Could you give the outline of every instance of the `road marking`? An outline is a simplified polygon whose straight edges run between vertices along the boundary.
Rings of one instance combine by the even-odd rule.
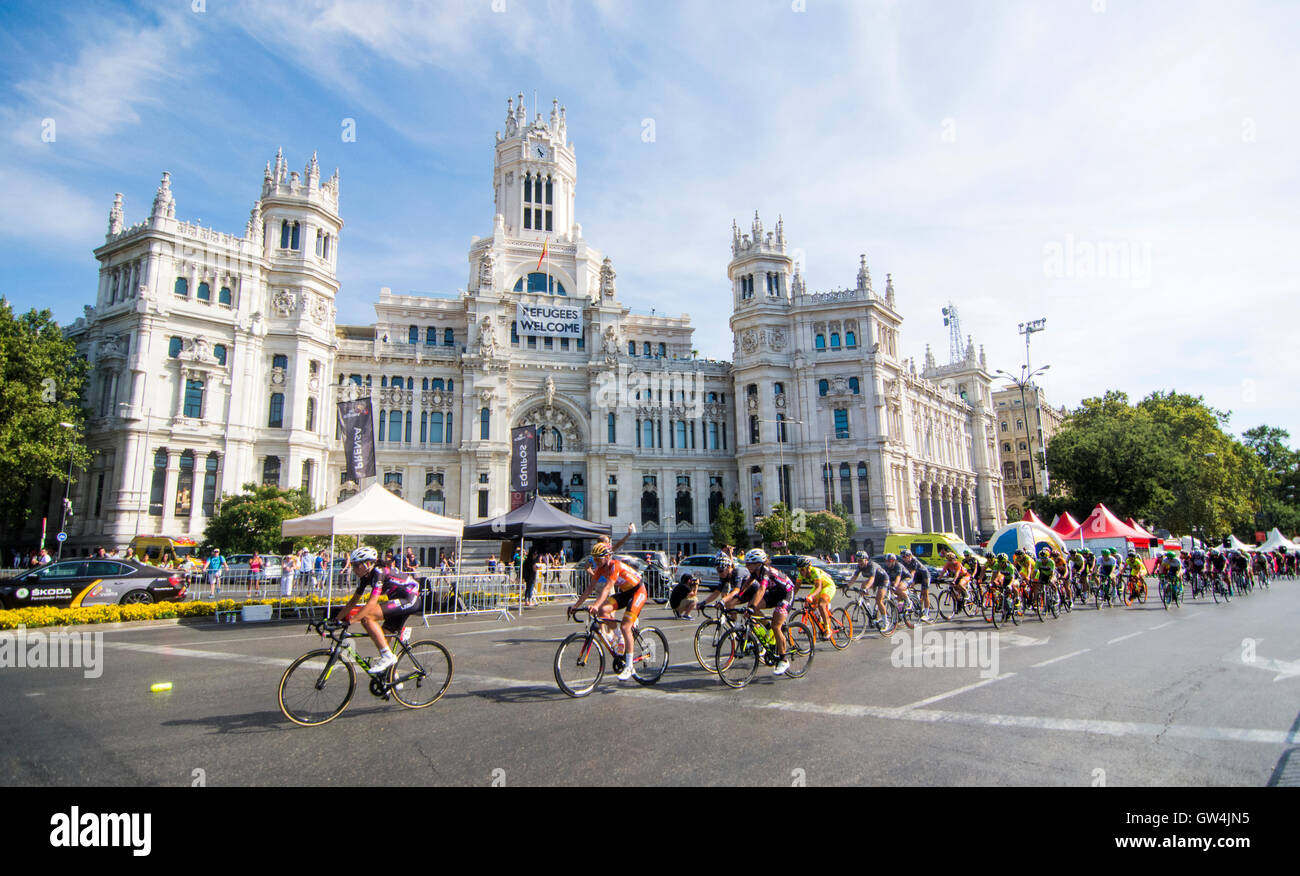
[[[1158,630],[1171,625],[1177,621],[1171,620],[1164,623],[1148,629],[1152,631]]]
[[[453,637],[479,635],[528,630],[537,630],[545,628],[541,626],[521,626],[507,627],[448,634]]]
[[[976,689],[1001,680],[1015,676],[1016,673],[1008,673],[964,686],[942,694],[925,699],[900,707],[904,710],[914,709],[972,690]]]
[[[46,695],[42,692],[29,692],[24,695],[30,697],[34,697]]]
[[[1033,664],[1031,668],[1040,668],[1069,658],[1090,651],[1090,648],[1086,648],[1074,652],[1034,664]]]
[[[1022,634],[1014,633],[996,632],[999,642],[1003,644],[1019,647],[1025,647],[1043,645],[1047,644],[1050,640],[1050,636],[1044,637],[1040,639]]]
[[[1107,642],[1108,645],[1117,643],[1137,636],[1142,634],[1146,631],[1140,631],[1113,639]]]
[[[693,703],[768,711],[781,711],[855,718],[874,718],[922,723],[955,724],[1078,733],[1119,737],[1185,738],[1281,745],[1300,743],[1300,731],[1165,724],[961,712],[848,704],[823,704],[803,702],[744,700],[741,692],[707,693],[688,691],[668,691],[611,682],[617,686],[617,696],[663,700],[680,704]],[[506,686],[550,691],[562,696],[553,682],[535,681],[476,675],[458,675],[455,679],[486,684],[496,687]]]
[[[212,659],[266,666],[286,667],[294,661],[288,659],[260,657],[229,652],[212,651],[161,645],[150,645],[139,643],[113,642],[104,642],[103,647],[111,649],[139,652],[178,657]]]
[[[1241,652],[1234,650],[1223,658],[1223,662],[1277,673],[1272,680],[1275,682],[1300,676],[1300,661],[1285,661],[1277,659],[1258,658],[1249,662],[1242,659]]]

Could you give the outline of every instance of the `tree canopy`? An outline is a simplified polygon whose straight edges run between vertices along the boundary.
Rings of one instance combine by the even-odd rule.
[[[206,552],[215,546],[228,554],[253,552],[275,553],[309,544],[312,538],[285,539],[281,534],[281,526],[284,521],[310,514],[315,510],[309,494],[301,489],[285,490],[272,486],[249,483],[244,485],[244,493],[224,497],[216,514],[210,518],[204,534],[202,550]]]
[[[30,499],[32,487],[50,478],[67,479],[70,460],[76,469],[85,469],[92,456],[84,446],[85,422],[81,399],[88,367],[47,310],[29,312],[17,317],[8,301],[0,297],[0,481],[6,488],[0,492],[0,523],[20,527],[31,514]],[[59,424],[72,423],[71,430]]]

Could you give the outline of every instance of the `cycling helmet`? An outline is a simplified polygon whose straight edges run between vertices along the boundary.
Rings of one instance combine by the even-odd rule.
[[[805,569],[811,567],[813,564],[812,558],[807,556],[800,556],[796,561],[796,567],[800,569]]]
[[[869,554],[865,551],[858,551],[855,555],[855,560],[865,560],[869,559]]]
[[[883,560],[887,563],[892,563],[897,561],[897,556],[891,553],[886,553]]]
[[[997,554],[997,559],[1002,562],[1008,562],[1010,558],[1008,556],[1005,552]]]
[[[715,559],[719,568],[733,568],[737,565],[735,558],[729,555],[721,554]]]
[[[1045,547],[1040,550],[1039,554],[1040,558],[1050,558],[1051,554],[1048,548]]]
[[[902,549],[899,553],[900,559],[905,559],[909,558],[913,556],[912,552],[908,549]]]
[[[759,548],[748,550],[743,561],[747,564],[756,564],[767,563],[769,558],[766,552]]]
[[[1171,559],[1176,558],[1176,552],[1172,551],[1166,551],[1166,558]]]
[[[592,559],[598,561],[608,558],[612,554],[611,546],[604,542],[598,542],[593,548],[591,554]]]
[[[964,557],[970,557],[973,555],[971,550],[966,550],[962,553]]]
[[[363,546],[355,549],[350,555],[350,563],[359,563],[369,561],[373,562],[378,560],[378,554],[375,548],[367,546]]]

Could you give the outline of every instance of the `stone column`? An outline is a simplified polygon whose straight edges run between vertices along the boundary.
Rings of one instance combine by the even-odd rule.
[[[175,517],[175,504],[178,481],[180,451],[175,449],[168,449],[166,475],[164,490],[162,514],[163,533],[171,533],[175,528],[177,521]]]

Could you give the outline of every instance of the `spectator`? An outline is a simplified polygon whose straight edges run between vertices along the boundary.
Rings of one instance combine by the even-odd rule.
[[[403,560],[403,571],[408,572],[413,572],[417,571],[419,564],[413,549],[408,547]]]
[[[217,590],[226,562],[222,556],[219,549],[214,549],[206,565],[207,579],[210,589],[210,598],[215,598]]]
[[[46,565],[51,563],[54,560],[46,548],[41,548],[35,565]]]
[[[523,577],[525,585],[524,606],[531,606],[535,604],[534,593],[537,577],[537,566],[539,558],[538,548],[534,544],[530,549],[526,558],[523,563]]]
[[[248,563],[249,569],[249,595],[251,596],[255,589],[260,597],[261,593],[261,587],[264,564],[259,551],[255,550]]]
[[[280,578],[280,594],[282,598],[289,598],[292,594],[294,576],[297,568],[298,558],[293,554],[286,554],[281,559],[282,566]]]
[[[330,556],[328,550],[324,550],[316,554],[313,565],[313,588],[320,589],[328,579],[329,575],[329,560]]]

